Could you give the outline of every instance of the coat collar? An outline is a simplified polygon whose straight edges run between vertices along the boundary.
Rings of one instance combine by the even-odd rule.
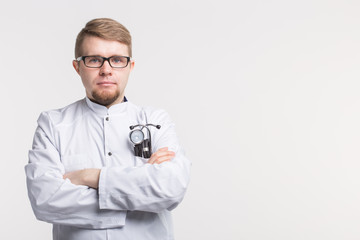
[[[125,96],[124,98],[124,101],[118,104],[116,104],[108,108],[102,105],[96,103],[92,101],[87,97],[85,97],[86,103],[89,108],[98,115],[101,116],[109,115],[114,114],[120,114],[125,112],[129,103]]]

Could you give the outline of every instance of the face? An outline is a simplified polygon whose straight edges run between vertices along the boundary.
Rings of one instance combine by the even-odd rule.
[[[128,66],[124,68],[112,68],[106,60],[101,68],[89,68],[85,66],[83,61],[78,62],[74,59],[73,64],[75,69],[80,76],[83,84],[85,88],[87,97],[91,100],[99,104],[109,107],[115,104],[122,102],[124,97],[124,91],[128,81],[129,75],[134,66],[134,61],[129,62]],[[111,41],[91,36],[87,36],[82,43],[82,56],[100,56],[104,57],[119,56],[128,56],[128,48],[126,45],[116,41]]]

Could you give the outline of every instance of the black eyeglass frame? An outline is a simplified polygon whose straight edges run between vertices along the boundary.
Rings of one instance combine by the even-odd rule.
[[[107,62],[108,60],[109,65],[113,68],[126,68],[131,60],[133,58],[126,56],[112,56],[107,58],[105,57],[93,55],[91,56],[81,56],[77,58],[76,57],[76,61],[81,62],[79,61],[83,60],[85,66],[89,68],[101,68],[106,60]],[[100,66],[98,67],[91,67],[87,65],[86,66],[85,59],[88,57],[98,57],[103,59],[103,60]],[[110,59],[116,57],[122,57],[127,59],[127,62],[125,66],[123,67],[115,67],[111,65]]]

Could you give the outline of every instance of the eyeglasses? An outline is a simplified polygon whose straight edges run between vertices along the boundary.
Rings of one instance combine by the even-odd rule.
[[[86,67],[93,68],[101,68],[106,60],[109,64],[112,68],[123,68],[127,67],[129,62],[130,62],[131,58],[126,56],[114,56],[107,58],[99,56],[81,56],[76,59],[78,61],[84,60],[83,61]]]

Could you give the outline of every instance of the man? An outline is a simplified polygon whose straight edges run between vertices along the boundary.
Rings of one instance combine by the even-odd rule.
[[[28,193],[34,213],[38,219],[53,224],[53,240],[92,239],[128,239],[135,240],[148,239],[164,240],[173,239],[172,224],[170,211],[180,203],[184,196],[188,184],[191,164],[184,154],[178,143],[173,124],[165,111],[148,108],[141,108],[126,100],[124,93],[129,75],[134,67],[131,49],[131,37],[129,31],[119,23],[111,19],[102,18],[89,21],[77,36],[73,66],[81,78],[86,91],[86,98],[61,109],[44,112],[39,117],[32,148],[29,152],[29,162],[25,168],[27,179]],[[129,140],[129,134],[132,128],[135,138],[134,143]],[[151,148],[154,153],[149,155]]]

